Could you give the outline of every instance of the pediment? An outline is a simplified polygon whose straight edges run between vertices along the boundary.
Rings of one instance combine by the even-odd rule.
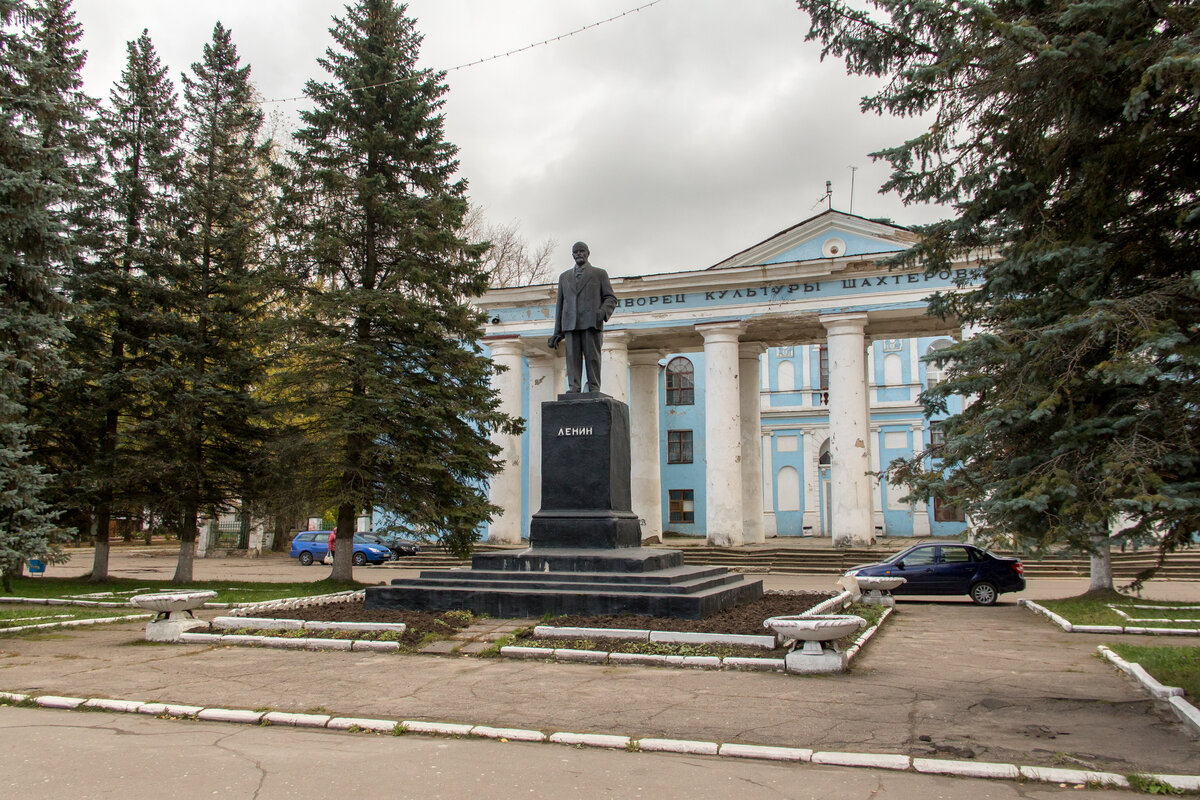
[[[873,220],[833,210],[828,210],[780,232],[714,265],[708,269],[720,269],[832,259],[844,259],[899,252],[908,248],[917,241],[918,236],[909,230],[882,220]]]

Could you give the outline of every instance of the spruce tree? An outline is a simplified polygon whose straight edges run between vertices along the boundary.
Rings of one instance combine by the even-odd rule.
[[[61,534],[46,500],[47,474],[32,456],[32,443],[38,431],[34,411],[39,388],[56,384],[66,371],[59,347],[67,334],[61,318],[66,305],[60,291],[61,279],[75,260],[79,243],[75,234],[87,147],[85,99],[78,89],[83,54],[74,47],[80,33],[66,2],[44,2],[29,6],[15,0],[0,0],[0,363],[0,566],[6,591],[25,560],[32,557],[58,558],[57,541]]]
[[[248,66],[241,66],[229,32],[218,22],[200,60],[183,77],[186,158],[181,179],[179,217],[174,242],[175,263],[169,275],[166,302],[174,327],[153,338],[149,354],[159,369],[151,378],[154,386],[153,405],[140,433],[153,443],[154,472],[164,509],[180,523],[181,546],[174,583],[189,583],[199,516],[227,511],[246,493],[263,434],[256,415],[255,386],[262,381],[261,323],[268,287],[262,276],[262,249],[268,198],[268,149],[257,141],[264,115],[253,99]]]
[[[110,180],[103,211],[96,215],[96,245],[92,260],[79,264],[68,284],[73,305],[69,325],[72,335],[68,353],[76,372],[56,393],[58,451],[65,456],[59,480],[76,488],[74,503],[93,529],[94,557],[91,580],[107,578],[110,520],[117,507],[139,517],[148,492],[137,461],[139,414],[149,413],[145,399],[159,366],[152,357],[151,340],[170,333],[169,319],[162,314],[167,300],[162,287],[170,272],[172,220],[177,217],[176,196],[181,157],[178,142],[181,126],[175,91],[146,31],[127,45],[127,64],[101,115],[104,153]]]
[[[404,8],[388,0],[360,0],[330,28],[335,44],[319,62],[331,79],[306,85],[314,108],[304,112],[287,203],[292,206],[299,246],[297,269],[306,306],[297,318],[300,346],[293,357],[308,405],[310,432],[329,476],[322,499],[337,508],[337,547],[332,577],[343,581],[351,578],[350,546],[356,513],[374,508],[390,511],[460,555],[469,552],[480,526],[496,509],[487,502],[485,483],[497,467],[490,431],[516,429],[520,422],[500,413],[489,379],[493,369],[479,347],[483,318],[469,301],[487,289],[487,275],[480,267],[481,249],[458,236],[467,208],[464,181],[455,179],[457,150],[443,136],[444,74],[417,68],[421,38]]]
[[[922,241],[902,258],[934,272],[957,260],[983,257],[979,283],[933,297],[931,312],[979,330],[979,335],[937,352],[935,362],[949,366],[949,379],[922,395],[928,411],[943,410],[952,394],[967,399],[965,410],[947,420],[945,446],[890,466],[890,478],[908,483],[917,495],[951,497],[969,512],[981,534],[1034,549],[1065,545],[1093,553],[1092,590],[1111,590],[1110,541],[1155,541],[1164,553],[1191,540],[1200,526],[1200,282],[1200,151],[1195,133],[1200,129],[1200,5],[1182,0],[982,0],[950,4],[873,0],[874,11],[860,11],[837,0],[799,0],[814,22],[808,37],[824,43],[824,53],[843,57],[851,72],[888,77],[885,89],[863,101],[865,110],[931,119],[928,131],[880,154],[894,167],[888,186],[909,201],[953,204],[956,217],[922,230]]]

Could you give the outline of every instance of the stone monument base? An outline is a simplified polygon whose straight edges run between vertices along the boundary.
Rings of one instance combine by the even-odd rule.
[[[547,615],[578,614],[596,615],[623,614],[699,619],[762,597],[762,583],[720,567],[684,566],[682,551],[644,548],[604,549],[532,548],[521,551],[497,552],[475,555],[470,570],[426,570],[418,578],[393,580],[390,586],[366,588],[365,607],[436,611],[464,609],[497,617],[535,618]]]

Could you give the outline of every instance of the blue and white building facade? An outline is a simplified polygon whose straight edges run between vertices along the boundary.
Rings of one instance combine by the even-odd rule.
[[[926,315],[926,297],[937,289],[948,289],[974,265],[967,262],[935,275],[891,270],[881,261],[915,243],[915,236],[901,227],[828,210],[704,270],[612,279],[620,303],[604,333],[603,391],[630,405],[634,510],[642,520],[644,540],[658,540],[664,531],[699,536],[721,547],[760,543],[773,536],[829,537],[835,544],[864,544],[879,536],[957,535],[966,527],[956,508],[901,501],[908,492],[875,475],[894,459],[925,449],[938,432],[917,401],[919,393],[941,377],[922,357],[963,335],[957,324]],[[485,341],[494,361],[509,368],[496,378],[504,409],[529,421],[523,436],[497,436],[506,468],[490,484],[491,498],[504,512],[489,525],[488,540],[515,543],[528,536],[529,517],[540,507],[540,405],[564,391],[565,373],[562,355],[545,347],[553,326],[555,285],[492,290],[480,300],[490,320]]]

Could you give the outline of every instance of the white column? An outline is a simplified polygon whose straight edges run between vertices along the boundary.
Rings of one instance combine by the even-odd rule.
[[[762,475],[762,434],[760,388],[760,358],[766,347],[758,342],[739,343],[740,425],[742,484],[743,544],[759,544],[764,542]]]
[[[835,546],[869,545],[874,538],[868,437],[869,438],[865,377],[865,327],[868,319],[865,313],[824,315],[820,319],[827,332],[830,368],[829,408],[830,418],[831,480],[833,537]]]
[[[913,520],[913,536],[927,537],[931,535],[931,527],[928,506],[924,499],[921,499],[911,505],[911,512]],[[910,427],[913,443],[913,452],[920,452],[923,447],[923,434],[925,427],[923,423],[915,423]],[[906,496],[909,492],[907,487],[896,487],[894,491],[901,492]]]
[[[660,351],[637,350],[628,353],[631,450],[631,495],[633,511],[641,519],[642,540],[662,541],[663,525],[661,479],[661,457],[659,411],[660,359],[664,356]]]
[[[708,544],[716,546],[737,546],[743,543],[741,436],[739,376],[739,336],[743,327],[741,323],[728,322],[699,325],[694,329],[704,338],[705,376],[705,476],[706,480],[705,521]]]
[[[541,445],[542,439],[542,403],[555,400],[556,394],[554,382],[555,376],[555,358],[550,354],[537,353],[528,355],[530,381],[529,416],[528,428],[529,434],[529,508],[533,513],[541,509],[542,459]]]
[[[503,463],[502,470],[491,478],[489,500],[503,510],[489,524],[488,541],[517,544],[521,542],[522,487],[521,436],[494,432],[491,439],[502,449],[499,456]],[[518,418],[522,414],[522,343],[517,339],[499,339],[486,342],[490,348],[493,362],[508,369],[494,377],[500,400],[500,410],[504,413]]]
[[[629,366],[628,347],[628,333],[624,331],[604,331],[602,347],[602,392],[622,402],[628,402],[628,370]]]

